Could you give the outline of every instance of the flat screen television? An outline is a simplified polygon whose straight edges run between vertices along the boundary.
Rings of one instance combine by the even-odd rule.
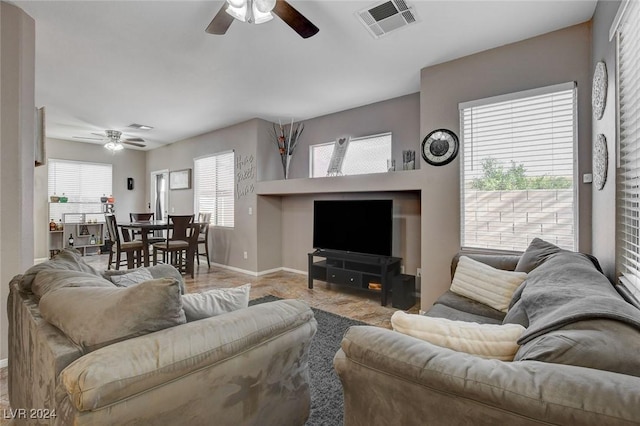
[[[389,199],[381,200],[314,200],[313,246],[317,249],[336,250],[376,255],[391,256],[392,246],[392,239],[393,201]]]

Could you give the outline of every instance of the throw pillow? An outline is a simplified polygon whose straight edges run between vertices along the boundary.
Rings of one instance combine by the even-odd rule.
[[[40,271],[53,269],[60,270],[70,270],[84,272],[94,275],[99,275],[96,269],[84,262],[81,255],[74,249],[63,249],[53,258],[45,262],[37,264],[28,269],[23,275],[19,285],[22,292],[32,293],[32,284],[35,277]]]
[[[519,347],[516,342],[525,329],[519,324],[481,324],[473,322],[456,321],[443,318],[426,317],[422,315],[408,314],[398,310],[393,314],[391,321],[393,329],[401,333],[424,340],[439,346],[485,358],[490,358],[505,361],[512,361]]]
[[[465,256],[461,256],[452,282],[450,290],[455,293],[488,305],[499,311],[506,312],[513,294],[518,287],[527,277],[527,273],[500,270]]]
[[[526,250],[521,257],[516,266],[515,271],[528,273],[547,260],[552,255],[566,250],[564,250],[552,244],[538,238],[534,238]]]
[[[143,267],[134,269],[129,272],[124,274],[114,275],[110,276],[110,280],[119,287],[128,287],[150,280],[154,279],[148,269]]]
[[[186,294],[182,296],[182,305],[188,322],[194,321],[207,318],[240,309],[248,307],[249,295],[251,284],[246,284],[235,288],[215,289],[200,293]]]
[[[178,281],[172,278],[147,281],[128,288],[78,287],[67,287],[48,292],[42,298],[39,305],[41,314],[44,319],[64,332],[73,342],[89,351],[126,339],[185,323],[185,318],[181,303]]]
[[[83,272],[66,270],[49,269],[40,271],[36,274],[31,287],[37,301],[51,291],[66,287],[101,287],[114,288],[114,284],[98,276]]]

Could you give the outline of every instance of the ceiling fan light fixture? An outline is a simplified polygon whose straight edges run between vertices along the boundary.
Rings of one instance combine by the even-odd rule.
[[[226,12],[235,18],[243,22],[258,24],[266,22],[274,18],[271,12],[275,6],[276,2],[275,0],[227,0],[228,6]]]
[[[109,141],[111,142],[107,142],[104,146],[106,149],[116,152],[114,151],[119,151],[123,149],[124,149],[124,147],[121,143],[117,142]]]

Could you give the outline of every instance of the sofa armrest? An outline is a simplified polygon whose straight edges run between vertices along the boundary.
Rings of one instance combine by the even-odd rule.
[[[493,267],[499,269],[510,271],[514,271],[521,256],[517,255],[511,255],[505,254],[501,255],[495,254],[482,254],[459,252],[453,257],[451,265],[451,279],[453,279],[460,257],[465,256]]]
[[[580,367],[530,361],[506,362],[485,359],[439,347],[424,341],[389,330],[366,326],[356,326],[349,329],[334,360],[334,366],[343,384],[345,396],[345,425],[385,424],[385,419],[398,424],[415,424],[418,420],[424,424],[531,424],[541,422],[560,424],[629,424],[638,422],[638,408],[640,404],[640,378]]]
[[[83,356],[61,372],[61,392],[65,392],[74,408],[79,411],[91,411],[107,406],[243,354],[269,341],[298,329],[305,329],[305,338],[301,341],[309,343],[316,330],[316,322],[309,307],[302,302],[295,300],[284,300],[253,306],[226,314],[185,324],[113,344]]]

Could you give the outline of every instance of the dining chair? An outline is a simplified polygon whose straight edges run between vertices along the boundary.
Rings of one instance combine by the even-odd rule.
[[[185,273],[189,272],[189,258],[194,257],[196,240],[194,234],[198,232],[198,228],[191,226],[195,215],[169,215],[167,223],[167,234],[168,238],[162,242],[153,243],[153,264],[156,265],[158,261],[157,255],[160,251],[164,263],[169,263],[181,272]],[[193,267],[191,267],[191,273],[193,278]]]
[[[128,269],[133,269],[135,263],[137,267],[142,266],[143,256],[143,246],[142,242],[138,240],[134,241],[124,241],[120,234],[115,215],[111,214],[105,214],[105,220],[109,237],[112,243],[110,249],[108,263],[108,268],[110,270],[113,262],[114,246],[115,246],[116,259],[115,262],[115,269],[119,270],[123,260],[121,257],[124,252],[126,256],[126,264]]]
[[[154,218],[154,212],[145,212],[143,213],[130,213],[130,222],[151,222]],[[151,245],[157,242],[165,241],[165,238],[154,234],[154,231],[149,231],[147,239]],[[141,231],[134,231],[133,234],[134,238],[137,236],[141,236]]]
[[[208,241],[209,229],[209,225],[211,217],[211,213],[204,213],[200,212],[198,216],[198,222],[200,223],[195,255],[198,265],[200,264],[199,259],[200,255],[205,255],[207,260],[208,266],[210,269],[209,245]],[[205,253],[200,253],[199,249],[201,244],[204,244]]]

